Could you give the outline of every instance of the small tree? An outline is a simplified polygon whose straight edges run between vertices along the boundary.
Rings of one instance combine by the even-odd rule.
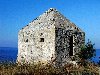
[[[88,60],[92,59],[92,56],[93,58],[96,54],[96,51],[94,47],[94,43],[93,45],[92,42],[88,40],[89,41],[85,44],[87,45],[82,46],[80,52],[77,54],[80,59],[81,59],[81,63],[84,63],[86,61],[84,60]]]
[[[99,61],[97,62],[100,67],[100,58],[99,56]]]

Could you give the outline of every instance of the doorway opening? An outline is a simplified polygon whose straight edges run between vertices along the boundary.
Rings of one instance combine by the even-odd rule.
[[[73,56],[73,36],[71,36],[69,40],[70,41],[69,44],[70,45],[69,48],[70,48],[69,55],[72,56]]]

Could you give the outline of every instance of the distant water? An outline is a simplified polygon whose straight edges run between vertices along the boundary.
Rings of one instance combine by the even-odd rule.
[[[0,61],[11,61],[15,62],[17,58],[18,49],[17,48],[7,47],[0,47]]]
[[[94,62],[98,62],[100,59],[100,49],[96,49],[96,55],[93,59]]]
[[[0,61],[14,61],[15,62],[17,58],[18,49],[17,48],[7,47],[0,47]],[[98,62],[100,55],[100,49],[96,49],[96,57],[92,59],[94,60],[92,61]]]

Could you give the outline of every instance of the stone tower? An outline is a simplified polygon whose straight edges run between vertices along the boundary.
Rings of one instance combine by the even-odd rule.
[[[39,62],[46,63],[51,63],[63,65],[67,63],[72,61],[71,58],[74,55],[79,51],[81,47],[85,42],[85,33],[73,23],[71,22],[67,19],[55,9],[54,8],[50,8],[50,9],[31,22],[26,26],[19,31],[18,36],[18,53],[17,62],[22,63],[35,63]]]

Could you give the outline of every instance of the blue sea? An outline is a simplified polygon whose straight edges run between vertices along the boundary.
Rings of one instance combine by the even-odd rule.
[[[94,62],[98,62],[100,59],[100,49],[96,49],[96,56],[92,59]]]
[[[11,61],[15,62],[17,58],[18,48],[6,47],[0,47],[0,61]],[[98,62],[99,61],[100,53],[100,49],[96,49],[96,57],[94,58],[93,59],[94,62]]]
[[[17,58],[18,48],[8,47],[0,47],[0,63],[2,61],[3,62],[4,61],[9,62],[10,61],[15,62]]]

